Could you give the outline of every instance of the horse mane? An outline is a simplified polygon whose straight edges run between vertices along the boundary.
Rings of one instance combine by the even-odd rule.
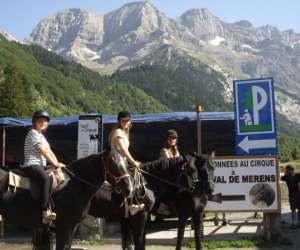
[[[103,167],[101,161],[101,157],[103,153],[99,153],[101,154],[93,154],[84,158],[72,161],[71,163],[66,166],[68,170],[69,170],[77,176],[84,179],[88,181],[99,182],[102,178],[100,177],[101,173]]]
[[[86,157],[72,161],[71,163],[67,165],[67,169],[68,168],[75,171],[79,169],[92,163],[95,163],[96,161],[100,161],[100,155],[102,154],[93,154]]]
[[[186,160],[181,156],[180,157],[168,158],[164,158],[152,161],[145,163],[142,164],[141,167],[143,170],[151,172],[155,171],[162,172],[160,171],[164,172],[170,169],[170,168],[175,169],[179,169]]]

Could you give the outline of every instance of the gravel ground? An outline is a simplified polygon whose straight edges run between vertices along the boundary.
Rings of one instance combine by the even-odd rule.
[[[108,245],[96,246],[75,246],[71,249],[77,250],[81,249],[94,250],[121,250],[120,245],[114,245],[106,244]],[[30,250],[32,249],[31,245],[27,243],[19,244],[0,243],[0,250]],[[147,246],[147,250],[174,250],[175,247],[173,246]],[[187,250],[187,248],[182,248],[185,249]]]
[[[288,203],[284,202],[282,205],[282,219],[283,223],[282,226],[283,236],[291,240],[294,244],[293,246],[279,247],[275,247],[271,250],[300,250],[300,229],[294,230],[289,229],[290,222],[290,218],[289,207]],[[23,238],[25,239],[8,240],[4,241],[0,239],[0,250],[30,250],[32,249],[29,238]],[[81,249],[94,250],[120,250],[121,248],[119,244],[106,244],[104,245],[98,245],[94,246],[86,245],[82,245],[80,246],[74,245],[73,250],[78,249],[77,250]],[[171,250],[175,249],[175,246],[164,246],[152,245],[148,245],[145,247],[149,250]],[[243,250],[263,250],[260,248],[243,248]],[[226,248],[228,250],[239,249],[235,248],[230,249]],[[183,250],[187,250],[189,248],[182,248]],[[227,216],[230,217],[230,214]]]

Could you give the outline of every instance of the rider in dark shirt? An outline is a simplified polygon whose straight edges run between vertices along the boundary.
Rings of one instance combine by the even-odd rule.
[[[291,210],[292,222],[291,229],[295,229],[300,226],[300,174],[294,172],[294,167],[290,166],[292,165],[287,165],[285,171],[285,175],[281,177],[281,180],[286,182],[288,188],[289,194],[289,201]],[[296,216],[296,210],[298,210],[298,216]]]

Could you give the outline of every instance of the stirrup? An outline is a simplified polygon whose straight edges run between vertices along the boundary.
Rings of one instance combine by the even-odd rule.
[[[139,212],[144,210],[145,206],[143,203],[139,205],[133,204],[129,206],[129,211],[131,215],[134,215]]]

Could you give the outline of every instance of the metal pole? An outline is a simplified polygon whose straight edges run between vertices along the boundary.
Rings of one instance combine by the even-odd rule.
[[[201,118],[202,106],[198,104],[196,107],[197,117],[197,152],[198,154],[202,154],[202,141],[201,124]]]
[[[196,107],[197,117],[197,152],[198,154],[202,154],[202,140],[201,123],[201,118],[202,106],[198,104]],[[204,236],[204,228],[203,224],[204,218],[204,212],[203,210],[200,214],[200,234],[199,236],[202,240]]]
[[[5,144],[6,138],[6,129],[7,128],[3,127],[3,131],[2,136],[3,137],[2,140],[3,140],[2,145],[2,167],[6,166],[5,165],[5,154],[6,148],[5,150],[6,142]]]

